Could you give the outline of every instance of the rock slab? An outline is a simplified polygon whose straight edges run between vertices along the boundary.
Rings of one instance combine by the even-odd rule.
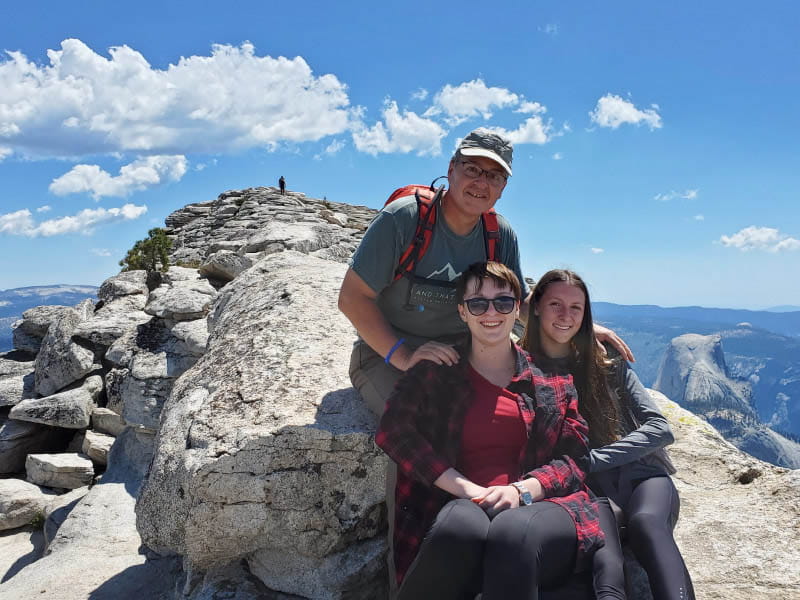
[[[94,476],[94,470],[91,460],[86,457],[76,453],[62,453],[58,454],[29,454],[26,460],[27,477],[30,482],[49,487],[71,489],[79,488],[91,484]]]

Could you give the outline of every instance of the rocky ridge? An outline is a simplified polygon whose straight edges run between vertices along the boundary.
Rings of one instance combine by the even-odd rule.
[[[43,342],[37,356],[19,351],[0,356],[0,393],[7,407],[0,409],[0,466],[20,481],[29,457],[64,454],[90,461],[95,474],[90,485],[70,492],[34,484],[10,484],[23,506],[0,486],[0,522],[18,523],[30,514],[46,516],[47,553],[34,562],[0,577],[0,598],[95,598],[212,599],[381,598],[385,596],[383,481],[385,458],[372,441],[374,421],[350,386],[347,375],[352,328],[335,307],[344,264],[375,211],[312,199],[292,192],[283,197],[270,187],[224,193],[215,201],[186,206],[166,219],[175,244],[172,259],[194,266],[173,267],[156,282],[137,272],[121,274],[102,284],[97,305],[51,311],[54,319],[38,331]],[[684,503],[677,534],[701,599],[789,598],[800,594],[800,573],[785,566],[798,564],[800,483],[796,472],[767,465],[734,449],[703,421],[661,397],[678,439],[671,453],[680,471],[676,479]],[[43,359],[55,343],[66,350],[64,365]],[[36,369],[60,374],[54,390],[35,387],[38,380],[54,385]],[[633,580],[633,598],[647,599],[640,572]],[[89,430],[74,415],[91,408]],[[27,536],[27,529],[9,529],[9,534]],[[106,437],[117,436],[109,451]]]
[[[684,334],[672,340],[664,356],[654,387],[686,408],[704,417],[712,424],[735,446],[767,462],[795,469],[800,468],[800,444],[783,436],[760,423],[751,399],[751,385],[749,381],[730,377],[719,335]]]

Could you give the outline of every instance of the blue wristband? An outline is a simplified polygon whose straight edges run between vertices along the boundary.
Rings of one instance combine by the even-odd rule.
[[[405,338],[400,338],[395,344],[389,351],[384,359],[386,364],[390,364],[390,360],[395,351],[405,342]]]

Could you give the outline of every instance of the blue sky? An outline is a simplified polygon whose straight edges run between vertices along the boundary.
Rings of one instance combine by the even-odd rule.
[[[498,4],[464,2],[439,8],[427,2],[381,3],[160,2],[116,3],[91,2],[3,4],[0,20],[0,289],[59,283],[98,285],[117,270],[125,251],[174,210],[189,203],[210,200],[225,190],[273,184],[282,173],[291,189],[332,200],[379,207],[394,187],[443,175],[458,138],[479,125],[502,129],[515,141],[514,174],[496,208],[509,219],[520,237],[524,273],[536,277],[554,266],[574,268],[589,281],[595,299],[623,303],[759,308],[800,302],[800,110],[800,7],[789,1],[758,4],[739,2],[513,2]]]

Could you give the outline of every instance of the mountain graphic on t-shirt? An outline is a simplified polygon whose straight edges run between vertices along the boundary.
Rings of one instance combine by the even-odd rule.
[[[461,275],[461,273],[455,271],[449,262],[443,267],[429,274],[426,278],[429,279],[445,279],[449,281],[453,281]]]

